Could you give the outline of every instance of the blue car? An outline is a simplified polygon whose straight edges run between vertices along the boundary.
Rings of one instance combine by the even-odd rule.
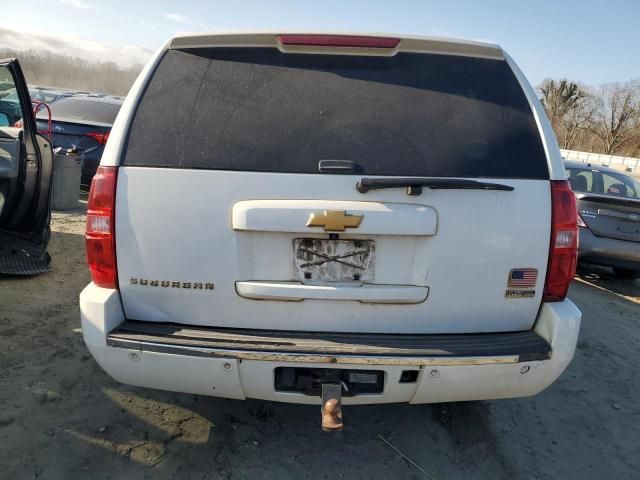
[[[122,98],[113,96],[85,94],[61,98],[50,105],[52,119],[51,130],[51,141],[53,148],[60,147],[64,149],[76,149],[84,154],[81,183],[88,186],[97,169],[114,121],[123,102]],[[48,113],[45,109],[41,109],[36,116],[38,131],[44,135],[48,135]]]

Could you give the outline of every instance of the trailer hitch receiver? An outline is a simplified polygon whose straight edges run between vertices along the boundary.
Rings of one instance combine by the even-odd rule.
[[[322,405],[321,409],[322,423],[322,429],[325,431],[338,431],[343,428],[342,411],[342,385],[340,384],[324,383],[326,384],[322,384]]]

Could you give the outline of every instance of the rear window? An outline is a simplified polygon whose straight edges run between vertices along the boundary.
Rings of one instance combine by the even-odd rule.
[[[573,191],[581,193],[591,193],[600,194],[630,198],[640,198],[640,182],[627,175],[611,172],[604,172],[597,170],[589,170],[577,168],[570,168],[565,171]]]
[[[282,53],[272,48],[210,48],[167,52],[157,68],[138,105],[129,135],[123,164],[131,166],[307,173],[318,173],[318,162],[325,159],[354,161],[368,175],[485,177],[543,179],[548,177],[546,158],[532,112],[514,74],[504,61],[442,55],[400,53],[391,57],[300,54]]]
[[[112,125],[122,104],[77,97],[67,97],[51,104],[52,118],[59,120],[100,123]],[[48,115],[44,109],[38,113],[37,118],[46,120]]]

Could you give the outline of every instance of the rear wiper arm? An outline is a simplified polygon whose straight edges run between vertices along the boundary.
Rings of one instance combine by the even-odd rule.
[[[421,195],[423,186],[432,189],[462,189],[485,190],[513,191],[514,187],[507,185],[473,180],[441,178],[430,178],[411,177],[407,178],[362,178],[356,185],[356,189],[361,193],[366,193],[371,190],[393,188],[402,188],[407,187],[407,195]]]

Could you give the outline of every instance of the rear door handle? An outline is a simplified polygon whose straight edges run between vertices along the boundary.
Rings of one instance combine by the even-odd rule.
[[[360,167],[355,162],[348,160],[320,160],[318,164],[318,168],[321,173],[331,173],[344,174],[355,173],[361,171]]]

